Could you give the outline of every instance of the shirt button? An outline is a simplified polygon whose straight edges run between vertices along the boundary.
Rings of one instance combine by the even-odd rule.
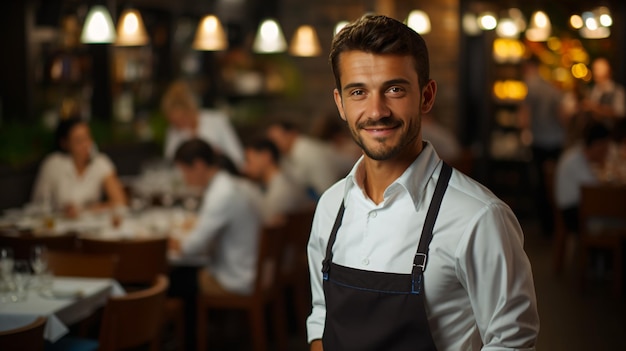
[[[363,265],[367,265],[369,264],[369,260],[368,258],[364,258],[362,261]]]
[[[370,211],[370,218],[375,218],[377,216],[377,212],[376,211],[372,211],[371,213]]]

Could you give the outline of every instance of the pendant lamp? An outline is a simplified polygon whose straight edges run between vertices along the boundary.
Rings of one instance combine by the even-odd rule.
[[[90,44],[113,43],[116,38],[115,28],[109,12],[105,6],[99,5],[95,5],[88,11],[81,35],[81,43]]]
[[[308,25],[302,25],[297,29],[295,34],[291,42],[289,51],[291,55],[295,56],[306,57],[310,57],[319,56],[322,50],[319,41],[317,34],[315,30],[312,26]]]
[[[222,25],[218,18],[214,15],[206,15],[200,22],[196,31],[196,34],[192,46],[195,50],[212,51],[218,51],[227,49],[228,45],[226,34]]]
[[[127,9],[121,14],[117,29],[117,39],[114,45],[123,46],[140,46],[149,44],[149,40],[140,12],[134,9]]]
[[[269,18],[260,23],[253,45],[253,51],[257,53],[278,53],[286,51],[287,45],[281,28],[276,20]]]

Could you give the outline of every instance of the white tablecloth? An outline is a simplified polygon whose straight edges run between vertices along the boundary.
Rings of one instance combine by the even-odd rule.
[[[24,301],[0,303],[0,330],[13,329],[31,322],[40,315],[48,318],[44,334],[45,339],[54,342],[67,333],[69,325],[76,323],[92,314],[95,310],[105,305],[108,297],[121,295],[125,293],[122,287],[115,280],[109,279],[62,277],[55,277],[52,290],[53,294],[44,294],[32,288]]]

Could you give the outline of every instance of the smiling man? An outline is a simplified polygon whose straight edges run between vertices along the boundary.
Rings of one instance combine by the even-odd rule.
[[[511,209],[487,189],[441,161],[433,147],[421,137],[421,116],[429,112],[435,100],[437,85],[429,76],[429,62],[427,48],[422,37],[398,21],[382,16],[365,16],[344,28],[333,40],[330,59],[336,82],[334,97],[339,112],[364,154],[348,175],[325,192],[319,201],[308,244],[313,310],[307,321],[308,335],[312,350],[455,350],[534,350],[539,325],[531,267],[523,248],[523,233]]]

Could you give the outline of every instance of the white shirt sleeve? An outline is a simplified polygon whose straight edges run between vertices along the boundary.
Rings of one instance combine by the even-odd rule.
[[[319,222],[318,218],[314,218],[311,231],[307,252],[308,261],[310,269],[310,279],[312,294],[312,312],[307,321],[307,338],[309,343],[314,340],[322,338],[324,329],[326,315],[325,300],[322,277],[322,262],[325,257],[325,253],[323,249],[325,246],[318,234]],[[318,211],[322,210],[318,207],[315,213],[315,217],[318,217]]]
[[[484,345],[482,350],[533,350],[539,327],[534,286],[530,263],[523,249],[523,233],[513,213],[501,204],[491,204],[475,216],[476,221],[463,236],[457,250],[457,277],[467,292],[478,328]]]
[[[54,165],[53,159],[49,156],[42,161],[38,174],[33,187],[32,196],[32,202],[36,203],[40,203],[44,201],[52,201],[51,197],[54,185]]]

